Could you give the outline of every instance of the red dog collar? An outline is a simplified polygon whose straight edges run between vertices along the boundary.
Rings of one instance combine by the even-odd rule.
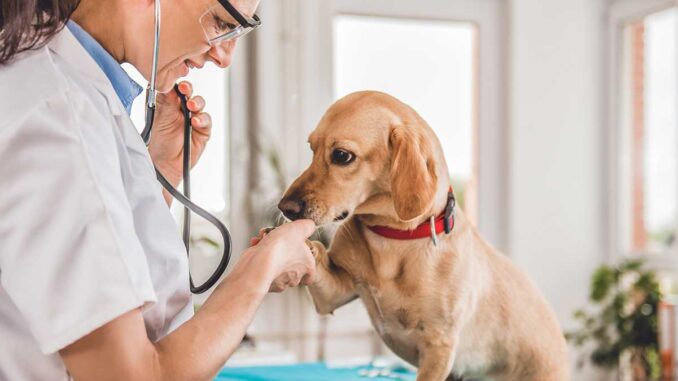
[[[432,238],[435,244],[437,241],[437,235],[442,233],[449,234],[452,230],[454,226],[454,210],[456,203],[452,188],[450,188],[445,209],[437,218],[429,220],[419,225],[414,230],[401,230],[385,226],[367,226],[370,230],[379,235],[387,238],[399,240],[411,240],[423,238]],[[430,223],[434,224],[433,229]]]

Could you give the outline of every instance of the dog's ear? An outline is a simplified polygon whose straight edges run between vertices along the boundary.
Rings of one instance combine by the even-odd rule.
[[[413,126],[399,125],[392,128],[389,138],[392,150],[391,157],[391,169],[390,173],[391,183],[391,196],[394,202],[395,211],[400,219],[408,221],[420,216],[432,206],[435,197],[437,185],[437,178],[433,151],[429,141]]]

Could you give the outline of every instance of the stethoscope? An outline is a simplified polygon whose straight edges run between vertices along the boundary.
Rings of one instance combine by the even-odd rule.
[[[174,188],[156,168],[156,174],[159,181],[166,190],[176,199],[184,205],[183,224],[183,233],[182,237],[188,256],[189,252],[191,210],[215,226],[219,231],[223,238],[224,245],[221,259],[217,267],[210,277],[201,285],[195,286],[189,270],[190,291],[195,294],[203,293],[214,285],[225,271],[230,260],[232,243],[229,231],[220,220],[190,200],[190,180],[191,136],[192,130],[190,113],[187,106],[187,99],[178,89],[176,84],[174,90],[178,94],[181,104],[181,108],[184,118],[183,185],[183,193]],[[160,0],[155,0],[155,18],[154,43],[151,78],[147,92],[145,127],[141,133],[142,140],[148,145],[150,141],[156,106],[156,79],[158,63],[160,28],[160,17],[161,11]]]

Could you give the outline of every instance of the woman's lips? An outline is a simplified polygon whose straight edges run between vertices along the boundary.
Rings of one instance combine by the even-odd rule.
[[[178,67],[180,71],[180,77],[184,77],[188,75],[191,69],[197,68],[198,69],[202,68],[205,64],[199,64],[194,62],[187,59],[180,63]]]
[[[188,67],[192,69],[194,68],[201,69],[204,65],[204,63],[202,64],[197,63],[193,61],[187,59],[184,61],[188,66]]]

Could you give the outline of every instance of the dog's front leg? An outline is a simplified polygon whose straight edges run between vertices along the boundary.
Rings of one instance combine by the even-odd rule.
[[[313,284],[309,286],[309,290],[314,302],[317,312],[321,314],[327,314],[331,313],[337,308],[357,298],[357,294],[354,288],[352,280],[346,271],[336,265],[331,261],[329,253],[321,242],[314,241],[307,241],[311,247],[316,260],[316,272]]]
[[[418,371],[416,381],[444,381],[449,379],[454,359],[454,345],[441,345],[437,344],[433,345],[425,345],[420,351]]]

